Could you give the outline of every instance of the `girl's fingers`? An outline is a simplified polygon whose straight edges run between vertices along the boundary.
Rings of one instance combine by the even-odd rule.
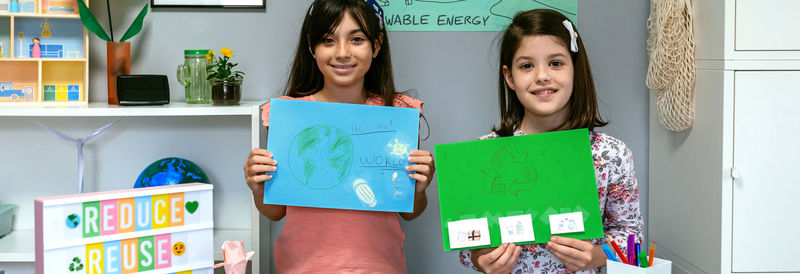
[[[411,163],[427,165],[433,167],[433,158],[430,152],[429,151],[421,150],[413,150],[409,152],[409,154],[408,161]]]
[[[251,176],[250,178],[252,182],[250,183],[252,184],[257,184],[262,183],[273,178],[273,176],[268,174],[266,174],[264,175]]]
[[[276,165],[277,161],[270,157],[259,155],[255,155],[250,158],[250,164],[257,164],[272,165]]]
[[[429,152],[431,151],[423,150],[411,150],[409,153],[410,156],[429,156],[433,155]]]
[[[473,249],[471,252],[471,254],[473,258],[477,258],[486,254],[492,251],[494,249],[490,248],[481,248],[477,249]]]
[[[514,244],[508,243],[510,244],[506,244],[506,249],[505,247],[504,251],[500,257],[496,260],[494,264],[500,268],[503,268],[510,260],[513,256],[514,251],[516,246]]]
[[[427,182],[428,178],[427,176],[421,174],[415,173],[411,174],[409,174],[409,177],[417,181],[418,182]]]
[[[573,248],[572,247],[559,244],[552,242],[547,243],[547,247],[551,252],[556,253],[562,254],[563,256],[570,257],[576,257],[580,256],[581,252],[580,250]]]
[[[272,156],[270,152],[265,149],[261,148],[255,148],[253,149],[252,149],[250,154],[253,155],[265,155]]]
[[[258,175],[267,172],[274,172],[278,169],[277,168],[276,166],[268,165],[252,165],[247,171],[247,175],[251,176],[256,175]]]
[[[408,163],[414,163],[414,165],[410,165],[406,167],[406,172],[417,172],[408,175],[410,177],[420,182],[429,182],[434,172],[435,168],[433,164],[433,158],[429,151],[421,150],[413,150],[409,152]]]
[[[432,165],[433,165],[433,157],[429,155],[425,156],[419,156],[409,155],[408,160],[408,162],[417,164]]]
[[[512,271],[516,264],[521,252],[521,247],[519,246],[514,246],[512,253],[513,255],[503,267],[502,270],[503,273],[508,273]]]
[[[496,248],[490,252],[483,255],[479,257],[479,260],[485,262],[487,265],[492,263],[496,261],[500,256],[504,254],[507,244],[502,244],[502,245]]]
[[[594,245],[588,241],[565,237],[553,236],[551,239],[552,242],[575,249],[580,251],[587,252],[591,251]]]
[[[417,164],[419,165],[410,165],[406,167],[406,171],[411,172],[415,172],[422,173],[428,175],[431,173],[431,167],[427,165],[423,165]]]
[[[477,268],[483,270],[481,271],[485,271],[486,264],[483,264],[484,260],[484,256],[493,250],[492,248],[481,248],[479,249],[474,249],[470,251],[471,255],[471,259],[473,263]]]
[[[547,243],[547,249],[551,251],[560,261],[566,265],[571,265],[575,267],[582,264],[580,259],[585,255],[580,250],[573,248],[569,246],[561,245],[553,242]]]
[[[272,158],[274,155],[270,152],[264,149],[253,149],[248,156],[248,159],[252,159],[258,157],[262,158],[264,157],[268,158]]]
[[[264,185],[266,181],[272,179],[272,175],[257,175],[259,176],[247,177],[246,182],[249,188],[255,193],[262,193],[258,195],[263,195],[263,191]]]

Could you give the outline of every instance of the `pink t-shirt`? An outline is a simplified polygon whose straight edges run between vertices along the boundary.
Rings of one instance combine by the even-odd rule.
[[[404,233],[400,225],[398,214],[393,212],[363,211],[304,207],[286,206],[286,223],[280,236],[274,244],[275,266],[279,273],[407,273],[403,244],[405,239]],[[397,107],[405,107],[421,109],[423,102],[404,95],[396,95],[393,105]],[[269,103],[262,107],[262,118],[264,126],[269,127]],[[374,96],[367,99],[366,105],[383,105],[383,101],[380,97]],[[283,96],[277,98],[311,101],[316,101],[312,95],[298,98]]]

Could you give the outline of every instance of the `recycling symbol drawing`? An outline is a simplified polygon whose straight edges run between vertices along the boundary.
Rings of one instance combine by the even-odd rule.
[[[515,146],[504,146],[497,149],[493,154],[490,161],[492,166],[481,170],[484,175],[482,185],[484,193],[501,195],[510,194],[518,196],[520,192],[532,190],[535,186],[538,179],[538,173],[533,164],[527,162],[528,158],[528,151],[521,152]],[[517,174],[512,176],[506,174]]]
[[[84,267],[84,266],[81,262],[80,258],[78,257],[74,257],[69,266],[69,268],[70,272],[79,271],[81,271]]]

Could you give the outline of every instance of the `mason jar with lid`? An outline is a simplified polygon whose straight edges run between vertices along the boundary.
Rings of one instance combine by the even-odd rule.
[[[208,63],[206,57],[209,50],[184,50],[184,65],[178,65],[177,72],[177,78],[180,83],[185,86],[185,94],[186,102],[190,104],[207,104],[211,102],[211,87],[210,82],[207,78],[207,74],[206,67]]]

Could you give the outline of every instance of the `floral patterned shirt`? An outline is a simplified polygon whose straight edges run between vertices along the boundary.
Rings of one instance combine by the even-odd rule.
[[[594,164],[600,207],[605,235],[612,237],[626,255],[627,244],[623,244],[629,234],[634,234],[641,243],[643,238],[643,222],[640,211],[638,185],[635,177],[634,164],[631,151],[622,141],[604,133],[590,132],[591,148]],[[550,252],[546,249],[544,244],[522,245],[522,250],[516,264],[511,273],[573,273]],[[459,258],[461,263],[465,266],[477,270],[472,261],[470,250],[461,250]],[[488,135],[480,137],[481,140],[500,137],[495,131]],[[600,273],[600,269],[588,269],[574,273]],[[591,239],[592,244],[608,243],[608,239]],[[515,130],[514,136],[525,135],[521,130]]]

